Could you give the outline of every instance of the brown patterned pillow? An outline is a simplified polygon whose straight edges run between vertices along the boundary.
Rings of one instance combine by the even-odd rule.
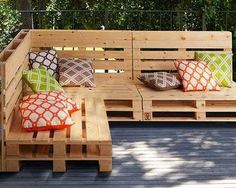
[[[181,80],[175,75],[170,73],[164,72],[155,72],[153,73],[141,73],[138,79],[145,84],[157,90],[167,90],[175,88],[178,88],[181,84]]]
[[[47,50],[49,51],[35,52],[30,52],[29,55],[29,68],[31,69],[35,69],[41,67],[39,66],[43,66],[46,67],[48,72],[55,78],[58,79],[59,75],[58,74],[58,67],[57,52],[54,50]]]
[[[92,63],[90,60],[74,59],[69,59],[61,58],[63,59],[59,59],[59,83],[63,86],[79,86],[92,87],[96,87],[95,82],[94,84],[93,72]]]

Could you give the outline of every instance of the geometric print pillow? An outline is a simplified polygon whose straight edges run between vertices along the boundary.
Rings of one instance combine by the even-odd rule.
[[[179,88],[178,87],[183,84],[181,84],[181,80],[175,75],[170,73],[164,72],[156,72],[152,73],[141,73],[138,78],[141,81],[145,84],[157,90],[167,90],[175,88]]]
[[[79,108],[74,101],[73,101],[69,98],[61,91],[55,91],[51,92],[42,92],[38,94],[26,95],[28,96],[23,97],[22,101],[26,101],[40,99],[46,101],[60,101],[65,103],[66,105],[67,111],[68,109],[69,114],[73,114],[72,113],[79,110]]]
[[[218,91],[221,89],[220,88],[214,79],[210,70],[208,67],[206,62],[200,61],[175,61],[175,66],[182,80],[184,91]]]
[[[58,79],[59,74],[58,73],[58,67],[57,52],[54,50],[47,50],[49,51],[35,52],[30,52],[29,55],[29,69],[32,69],[39,68],[39,66],[43,66],[47,68],[47,70],[54,78]]]
[[[231,87],[232,83],[232,73],[233,75],[232,66],[232,54],[220,54],[210,53],[200,52],[196,52],[196,60],[204,61],[208,63],[208,66],[217,82],[220,86],[227,87]]]
[[[90,60],[80,59],[69,59],[61,58],[63,59],[59,59],[59,83],[63,86],[79,86],[92,87],[96,87],[95,83],[94,82],[93,72],[92,63]]]
[[[33,91],[35,93],[37,93],[47,91],[64,91],[62,87],[60,85],[56,80],[57,79],[53,78],[47,70],[44,69],[46,68],[41,66],[38,68],[26,71],[23,71],[23,75],[22,77],[23,79],[26,83]]]
[[[54,129],[63,129],[72,126],[74,122],[73,121],[69,115],[68,111],[64,102],[60,101],[56,101],[50,100],[47,101],[39,99],[35,99],[37,100],[29,100],[23,101],[19,104],[20,112],[22,119],[22,126],[24,130],[29,131],[44,131]]]

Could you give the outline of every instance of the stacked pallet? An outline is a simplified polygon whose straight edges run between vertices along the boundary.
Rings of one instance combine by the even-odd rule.
[[[75,123],[72,127],[62,130],[35,132],[25,132],[21,129],[20,124],[19,116],[15,114],[16,121],[12,125],[9,133],[6,137],[6,171],[11,172],[19,171],[21,161],[32,160],[42,160],[53,161],[53,172],[62,172],[66,170],[66,161],[71,160],[95,160],[99,162],[99,171],[111,171],[112,167],[112,148],[111,137],[103,100],[100,98],[92,98],[86,97],[83,101],[79,102],[77,99],[77,104],[80,104],[81,110],[72,114],[72,118]]]
[[[148,121],[215,121],[236,121],[236,97],[235,95],[236,91],[236,87],[230,88],[225,88],[221,91],[209,92],[183,92],[180,90],[175,89],[167,91],[159,92],[155,92],[151,89],[141,85],[137,87],[143,99],[143,120]]]

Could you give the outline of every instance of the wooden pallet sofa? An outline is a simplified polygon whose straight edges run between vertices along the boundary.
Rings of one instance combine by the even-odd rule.
[[[174,89],[167,91],[156,91],[147,87],[138,80],[137,76],[142,72],[165,71],[176,71],[173,62],[177,59],[194,59],[195,52],[201,50],[219,53],[232,53],[232,37],[230,32],[206,32],[198,31],[194,32],[156,31],[99,31],[55,30],[22,30],[5,50],[0,54],[0,72],[2,79],[1,112],[2,146],[1,170],[6,171],[19,171],[19,161],[30,160],[44,160],[53,161],[53,171],[65,171],[65,161],[70,160],[99,160],[100,171],[111,171],[111,139],[108,121],[236,121],[236,87],[224,88],[218,92],[184,92],[178,89]],[[59,57],[70,58],[91,58],[93,62],[94,73],[96,88],[70,87],[64,87],[66,93],[80,104],[83,111],[73,116],[77,126],[67,130],[61,131],[26,133],[19,129],[19,118],[17,114],[17,105],[21,99],[28,91],[22,79],[22,71],[28,68],[28,52],[45,50],[49,48],[56,48]]]
[[[20,125],[21,121],[19,117],[18,108],[18,104],[24,95],[29,93],[22,80],[22,71],[28,68],[28,53],[32,48],[31,32],[23,30],[16,37],[12,42],[1,54],[1,69],[2,85],[1,108],[1,123],[2,127],[1,136],[2,140],[1,147],[1,170],[3,171],[12,172],[19,171],[21,161],[37,161],[41,160],[46,161],[53,161],[53,172],[64,172],[66,168],[66,161],[71,160],[94,160],[99,162],[99,172],[108,172],[112,170],[112,144],[110,131],[103,98],[92,94],[83,95],[82,93],[78,95],[68,94],[81,108],[81,110],[72,114],[72,118],[76,124],[71,127],[63,130],[32,132],[27,132],[23,131]]]

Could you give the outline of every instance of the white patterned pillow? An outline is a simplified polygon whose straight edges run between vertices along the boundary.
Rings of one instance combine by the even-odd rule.
[[[48,72],[55,78],[58,79],[59,76],[58,71],[58,65],[57,54],[55,50],[47,50],[49,51],[35,52],[30,52],[29,55],[29,62],[30,60],[29,67],[31,69],[35,69],[41,67],[39,66],[43,66],[46,67]]]
[[[60,72],[59,83],[63,86],[77,86],[94,87],[96,86],[94,82],[93,72],[92,63],[90,60],[85,60],[79,59],[73,60],[75,59],[67,59],[61,58],[63,59],[59,59],[59,74]]]

